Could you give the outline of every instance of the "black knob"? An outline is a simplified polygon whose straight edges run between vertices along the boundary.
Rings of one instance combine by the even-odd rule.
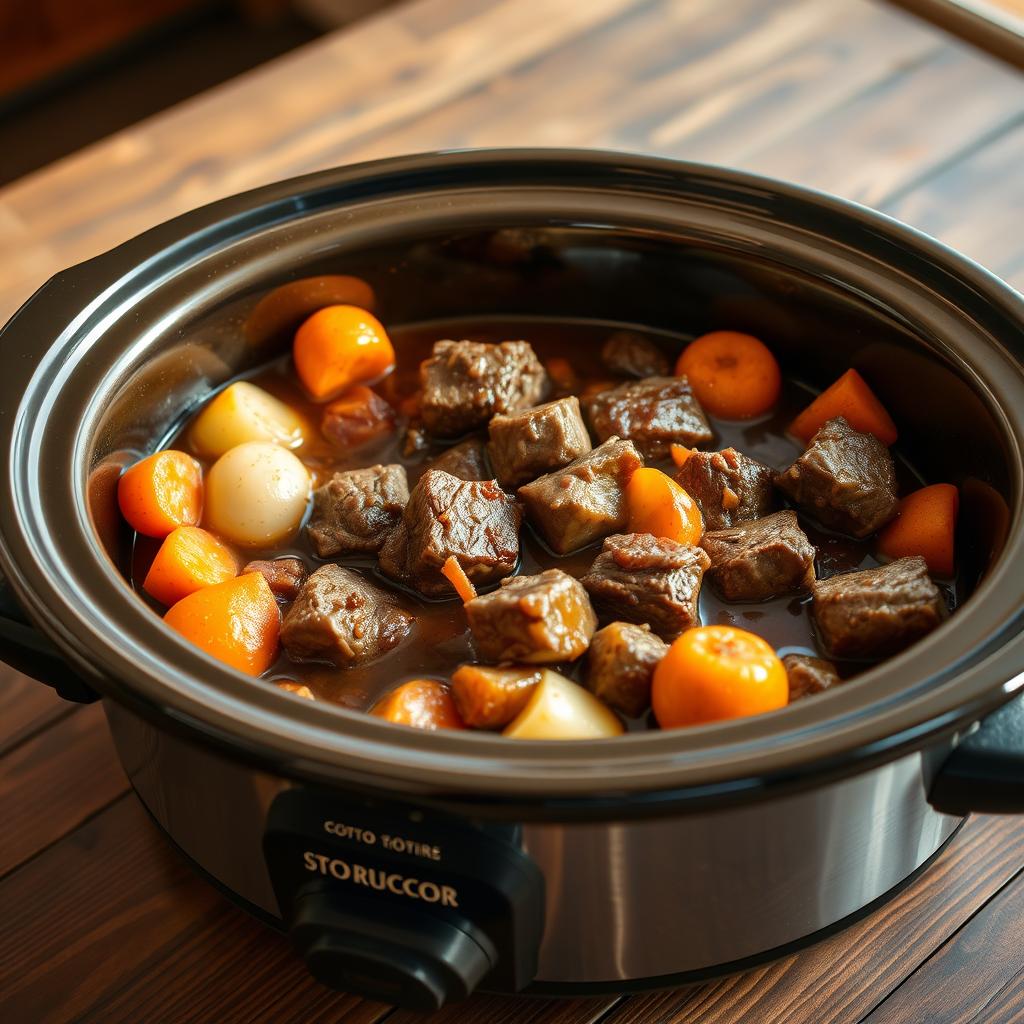
[[[447,1002],[465,998],[494,966],[497,956],[490,942],[480,934],[472,935],[452,921],[415,908],[396,906],[388,902],[350,896],[342,897],[326,888],[313,886],[296,893],[290,932],[292,940],[314,977],[329,986],[409,1009],[434,1011]]]

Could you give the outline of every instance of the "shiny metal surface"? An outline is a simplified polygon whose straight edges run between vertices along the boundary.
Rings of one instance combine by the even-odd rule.
[[[526,824],[522,844],[543,870],[547,884],[546,922],[537,981],[590,984],[650,978],[712,967],[785,945],[842,920],[893,888],[929,858],[955,830],[960,819],[934,812],[924,797],[941,750],[910,755],[863,774],[799,794],[713,812],[644,821],[589,824]],[[266,811],[275,794],[292,783],[172,736],[108,700],[105,706],[118,751],[135,790],[158,822],[197,864],[243,899],[276,916],[277,909],[260,853]]]

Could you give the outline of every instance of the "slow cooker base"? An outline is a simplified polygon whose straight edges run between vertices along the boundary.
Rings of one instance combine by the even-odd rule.
[[[657,976],[605,982],[565,983],[536,982],[517,994],[538,997],[579,998],[626,993],[638,993],[683,987],[747,971],[767,963],[782,959],[827,939],[873,914],[908,888],[938,860],[957,836],[965,823],[964,818],[934,853],[902,880],[884,893],[854,912],[828,926],[788,943],[745,958],[702,969]],[[193,871],[235,905],[266,926],[282,934],[286,931],[283,921],[232,890],[188,854],[165,829],[136,791],[136,796],[152,822],[169,844]],[[495,991],[483,986],[481,992]]]

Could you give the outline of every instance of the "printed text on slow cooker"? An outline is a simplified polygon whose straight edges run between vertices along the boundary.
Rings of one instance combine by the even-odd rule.
[[[339,822],[328,820],[324,822],[324,830],[330,834],[340,838],[352,840],[368,846],[374,846],[379,843],[383,848],[393,853],[408,854],[440,862],[442,855],[440,847],[410,839],[385,833],[378,834],[372,830]]]
[[[457,890],[453,887],[402,875],[402,874],[349,863],[340,859],[305,851],[303,856],[306,870],[330,876],[336,879],[428,903],[437,903],[446,907],[459,907]]]

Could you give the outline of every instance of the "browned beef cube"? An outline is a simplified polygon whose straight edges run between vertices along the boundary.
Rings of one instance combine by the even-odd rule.
[[[438,437],[455,437],[482,426],[495,414],[512,412],[530,407],[542,400],[547,384],[546,375],[531,346],[526,341],[507,341],[496,344],[446,340],[435,343],[432,356],[421,367],[422,393],[421,415],[428,430]]]
[[[345,668],[365,663],[393,648],[409,634],[414,620],[384,592],[371,584],[357,572],[332,564],[321,567],[309,576],[283,619],[280,636],[282,645],[290,658],[297,661],[326,661]]]
[[[694,445],[711,441],[714,435],[686,377],[651,377],[641,381],[629,382],[593,395],[585,400],[585,410],[596,437],[602,441],[614,436],[632,440],[646,457],[660,458],[668,455],[670,444]]]
[[[687,629],[700,624],[698,603],[702,577],[711,562],[702,548],[644,534],[621,534],[607,538],[590,571],[582,580],[598,612],[606,619],[648,624],[663,640],[672,641]]]
[[[517,493],[525,505],[530,522],[556,554],[565,554],[624,528],[627,521],[625,489],[634,471],[643,465],[643,461],[632,442],[613,438],[560,469],[539,478],[520,488]]]
[[[321,431],[328,440],[342,451],[350,451],[383,438],[395,429],[397,419],[394,409],[382,398],[371,389],[363,385],[355,385],[324,408],[321,421]]]
[[[589,690],[611,707],[630,717],[640,717],[650,705],[652,680],[655,667],[668,651],[668,645],[652,632],[649,626],[630,623],[614,622],[594,633],[587,656],[585,683]]]
[[[879,529],[895,516],[898,507],[897,486],[892,457],[887,448],[872,435],[854,430],[843,417],[837,417],[824,424],[814,436],[809,447],[792,466],[777,478],[778,485],[793,501],[825,526],[856,537],[863,537]]]
[[[700,543],[711,559],[710,575],[716,588],[725,599],[731,601],[758,601],[809,587],[814,578],[814,560],[816,551],[801,528],[793,511],[787,510],[729,528],[705,533]]]
[[[602,349],[601,358],[608,370],[615,374],[626,377],[642,378],[667,376],[670,371],[670,364],[667,356],[653,341],[641,334],[631,331],[619,331],[609,336]]]
[[[767,516],[773,509],[773,492],[774,472],[768,467],[744,455],[732,447],[718,452],[695,451],[677,471],[676,480],[690,495],[701,509],[706,530],[719,530],[747,521]]]
[[[285,601],[292,601],[296,596],[307,575],[307,569],[302,560],[292,557],[286,557],[269,560],[252,560],[243,568],[242,573],[259,572],[264,576],[276,598]]]
[[[484,446],[481,440],[473,438],[450,447],[429,463],[429,468],[443,471],[461,479],[478,481],[492,479],[492,475],[487,466]]]
[[[938,626],[947,612],[941,593],[929,577],[926,562],[920,555],[902,558],[883,566],[834,576],[813,585],[813,616],[821,641],[832,656],[841,658],[880,659],[903,650]]]
[[[552,470],[559,468],[591,451],[591,441],[583,421],[578,400],[574,395],[517,413],[496,415],[490,420],[488,453],[498,481],[503,487],[514,488]]]
[[[826,660],[806,655],[788,654],[781,659],[786,670],[789,684],[789,699],[790,703],[821,692],[841,682],[840,678],[833,664]]]
[[[519,531],[522,515],[519,504],[493,481],[465,481],[443,471],[427,470],[413,490],[401,521],[391,534],[380,552],[379,560],[382,571],[391,578],[411,585],[428,597],[453,597],[454,589],[441,571],[446,560],[453,555],[472,582],[478,586],[492,583],[514,571],[519,557]]]
[[[410,496],[404,468],[397,463],[335,473],[329,481],[314,492],[312,517],[307,527],[308,536],[318,556],[324,558],[340,554],[377,552],[400,520]]]
[[[556,663],[572,660],[584,653],[597,625],[597,619],[585,590],[577,580],[561,570],[550,569],[533,576],[519,576],[504,580],[500,588],[475,598],[464,605],[477,654],[487,662],[524,662],[528,664]]]

